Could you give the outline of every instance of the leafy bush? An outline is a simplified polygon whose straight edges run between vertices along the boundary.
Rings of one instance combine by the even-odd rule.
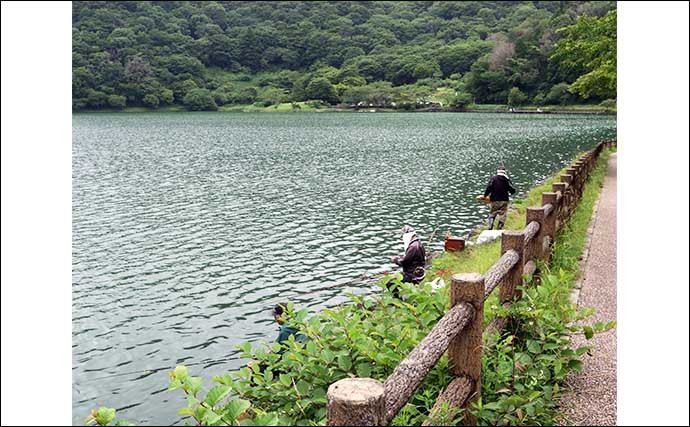
[[[517,106],[522,105],[527,101],[527,95],[518,88],[514,87],[509,90],[508,96],[508,104]]]
[[[191,417],[199,426],[231,425],[258,426],[273,426],[280,425],[281,421],[276,414],[265,412],[251,408],[251,403],[241,399],[230,399],[232,390],[231,384],[226,384],[226,378],[218,378],[214,380],[220,384],[211,388],[201,401],[200,396],[203,385],[201,378],[189,376],[186,366],[178,366],[168,374],[171,380],[167,390],[181,390],[185,392],[187,405],[178,411],[178,415]]]
[[[143,101],[145,105],[151,108],[157,108],[159,104],[159,100],[157,96],[150,94],[148,94],[144,96]]]
[[[257,96],[257,90],[253,87],[247,87],[242,89],[238,92],[233,94],[230,99],[231,103],[242,104],[251,104],[256,100]]]
[[[101,426],[106,426],[115,420],[116,412],[114,408],[102,407],[93,410],[86,418],[83,425],[89,425],[94,424]],[[119,420],[115,422],[115,426],[130,426],[135,425],[123,420]]]
[[[545,99],[545,95],[541,92],[540,92],[536,94],[533,99],[533,103],[538,106],[542,105],[544,103]]]
[[[211,93],[208,89],[192,89],[184,98],[184,103],[186,107],[190,110],[195,111],[214,111],[218,108],[215,102]]]
[[[329,385],[340,379],[353,376],[374,378],[384,381],[448,310],[449,302],[448,285],[434,291],[429,283],[416,286],[400,283],[400,276],[385,278],[379,285],[384,290],[380,296],[370,297],[350,296],[350,304],[326,310],[306,320],[306,309],[293,314],[294,325],[312,340],[302,344],[291,338],[283,347],[289,351],[279,354],[280,345],[273,343],[269,349],[257,348],[252,351],[249,342],[241,346],[243,356],[257,360],[250,368],[242,368],[233,376],[225,375],[214,380],[232,387],[239,396],[253,402],[258,409],[279,414],[291,423],[301,425],[311,423],[324,424],[326,412],[326,391]],[[580,331],[590,337],[593,332],[610,328],[612,324],[593,327],[568,326],[573,322],[589,315],[591,311],[578,312],[568,301],[569,287],[563,276],[547,274],[538,286],[525,289],[523,298],[507,311],[494,305],[487,312],[487,319],[496,315],[511,315],[515,320],[518,329],[497,340],[497,344],[483,354],[483,398],[472,410],[482,423],[518,423],[529,424],[549,422],[555,415],[553,397],[558,394],[558,381],[562,381],[570,370],[580,368],[579,358],[587,349],[569,349],[569,334]],[[426,420],[439,392],[451,380],[445,355],[431,371],[414,396],[395,419],[393,425],[419,424]],[[386,287],[387,282],[400,287],[403,300],[394,299]],[[266,364],[269,368],[262,373],[258,364]]]
[[[292,314],[293,322],[311,340],[305,343],[296,342],[292,337],[283,345],[288,351],[279,355],[280,345],[273,343],[269,351],[263,348],[252,350],[249,342],[240,347],[243,351],[242,357],[255,358],[252,368],[241,368],[234,378],[227,374],[219,379],[234,388],[240,397],[250,400],[261,410],[279,413],[295,424],[324,423],[326,413],[326,390],[330,384],[340,379],[352,376],[369,377],[384,380],[446,312],[449,299],[447,289],[437,293],[433,292],[430,285],[416,286],[400,283],[400,276],[396,275],[391,286],[399,286],[406,301],[395,299],[387,289],[378,297],[359,297],[351,295],[349,304],[326,310],[306,320],[306,309]],[[409,405],[426,407],[433,404],[439,387],[448,381],[447,362],[445,357],[429,374],[417,397]],[[432,388],[431,397],[424,398],[424,388]],[[270,367],[262,373],[257,365],[264,363]],[[293,312],[291,303],[288,312]],[[383,281],[379,286],[386,288]]]
[[[558,83],[551,88],[543,101],[547,104],[553,105],[558,104],[564,105],[570,102],[574,97],[568,90],[570,86],[566,83]]]
[[[109,95],[107,99],[108,99],[108,105],[112,108],[119,109],[123,109],[126,105],[126,97],[117,95]]]
[[[465,109],[469,105],[472,103],[473,99],[472,95],[468,93],[464,92],[458,92],[458,94],[451,100],[450,105],[455,108]]]
[[[605,108],[611,109],[616,108],[617,103],[616,99],[607,99],[603,101],[602,101],[599,105]]]
[[[560,384],[572,370],[579,370],[583,364],[579,359],[590,347],[570,348],[570,334],[583,333],[589,340],[594,333],[606,330],[614,326],[616,322],[598,323],[593,326],[576,326],[572,323],[583,319],[594,313],[592,309],[579,310],[569,302],[570,288],[567,283],[569,278],[561,269],[557,275],[544,270],[539,286],[523,288],[522,298],[511,305],[510,309],[491,307],[494,314],[511,316],[516,327],[513,331],[500,338],[492,349],[484,354],[482,370],[482,400],[473,405],[472,411],[480,425],[555,425],[555,398],[559,396]]]

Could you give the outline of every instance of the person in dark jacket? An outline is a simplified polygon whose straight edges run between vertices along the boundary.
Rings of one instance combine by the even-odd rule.
[[[286,323],[288,314],[287,311],[288,303],[280,303],[273,308],[272,313],[274,319],[280,326],[280,330],[278,336],[275,341],[276,343],[281,344],[289,340],[289,336],[294,336],[296,342],[305,342],[309,340],[309,338],[303,334],[299,334],[297,329],[291,326]],[[259,370],[262,374],[267,369],[268,365],[264,363],[259,363]],[[277,354],[283,354],[286,349],[281,347]],[[250,362],[247,364],[247,368],[251,368],[254,362]]]
[[[404,249],[404,256],[391,256],[391,262],[401,266],[403,275],[403,282],[418,284],[425,278],[425,270],[426,256],[424,247],[421,242],[414,229],[410,226],[406,226],[401,230]],[[393,291],[395,297],[399,298],[399,293],[397,287]]]
[[[511,182],[506,172],[505,167],[502,165],[497,168],[496,175],[493,176],[486,188],[484,195],[490,199],[489,230],[493,229],[494,221],[496,218],[498,220],[497,229],[501,229],[504,225],[508,208],[509,194],[514,194],[516,190],[512,187]]]
[[[288,340],[290,336],[294,336],[296,341],[300,342],[304,342],[308,340],[308,337],[302,334],[298,334],[297,329],[291,326],[286,323],[287,309],[287,303],[282,303],[276,305],[273,309],[273,315],[275,320],[281,327],[276,342],[280,344]],[[285,350],[281,349],[280,354]]]

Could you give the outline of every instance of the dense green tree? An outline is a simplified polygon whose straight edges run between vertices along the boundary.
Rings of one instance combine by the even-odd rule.
[[[584,16],[579,17],[575,24],[564,28],[558,31],[565,37],[558,41],[552,59],[558,61],[559,67],[567,69],[584,69],[585,73],[581,75],[572,83],[570,90],[586,98],[616,98],[617,68],[616,58],[617,34],[617,12],[613,10],[600,18]]]
[[[309,99],[321,100],[333,104],[339,102],[339,98],[333,85],[326,77],[317,77],[310,81],[305,91],[305,96]]]
[[[196,111],[214,111],[218,109],[216,104],[210,91],[206,89],[192,89],[184,98],[184,104],[189,110]]]
[[[234,103],[239,104],[249,104],[254,103],[256,99],[258,94],[256,88],[252,87],[246,87],[233,94],[230,100]]]
[[[474,101],[472,95],[466,92],[458,92],[451,100],[450,105],[455,108],[464,109]]]
[[[487,53],[491,48],[489,42],[477,41],[470,42],[452,45],[441,48],[439,54],[438,61],[444,76],[448,76],[454,73],[464,73],[470,70],[473,63],[481,56]]]
[[[519,106],[525,104],[528,98],[528,96],[517,87],[512,87],[508,93],[508,105],[515,106]]]
[[[125,107],[126,105],[126,97],[118,95],[109,95],[107,98],[107,102],[109,107],[116,109],[121,109]]]
[[[157,96],[156,96],[152,94],[146,94],[143,99],[143,103],[147,106],[154,109],[158,107],[160,102]]]
[[[276,105],[284,102],[287,98],[284,90],[274,87],[268,87],[260,92],[256,100],[264,106]]]
[[[574,97],[568,90],[570,85],[564,82],[552,86],[551,88],[544,98],[544,103],[554,105],[559,104],[566,104],[572,101]]]

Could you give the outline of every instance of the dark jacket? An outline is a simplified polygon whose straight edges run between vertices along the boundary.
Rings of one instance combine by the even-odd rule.
[[[282,324],[279,334],[276,340],[276,342],[280,344],[288,340],[291,335],[295,335],[295,340],[299,342],[306,342],[308,339],[308,337],[302,334],[299,334],[297,329],[293,327],[286,324]]]
[[[410,243],[403,257],[397,259],[396,264],[400,265],[403,269],[403,282],[414,283],[419,283],[424,277],[424,270],[426,259],[425,250],[418,237],[415,237]]]
[[[494,202],[499,201],[509,201],[509,193],[514,194],[516,190],[512,186],[510,181],[507,177],[499,175],[494,175],[491,179],[485,191],[484,196],[490,196],[490,201]]]

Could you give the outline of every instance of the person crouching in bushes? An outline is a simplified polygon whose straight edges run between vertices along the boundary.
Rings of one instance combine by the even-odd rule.
[[[287,311],[288,303],[279,303],[272,310],[272,314],[275,320],[280,326],[279,334],[275,341],[277,343],[281,345],[281,348],[276,354],[282,355],[286,349],[282,345],[284,342],[288,341],[290,336],[294,336],[296,342],[305,342],[309,340],[307,336],[300,334],[296,328],[288,324],[288,313]],[[266,363],[259,363],[259,369],[262,374],[268,366]],[[251,369],[253,362],[251,362],[246,365]]]

